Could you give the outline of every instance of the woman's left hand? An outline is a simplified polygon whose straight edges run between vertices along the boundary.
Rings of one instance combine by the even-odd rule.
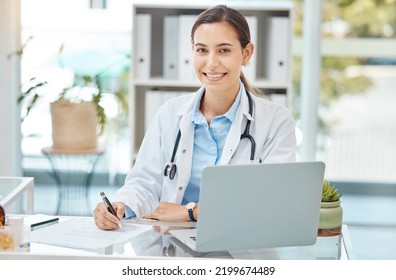
[[[149,219],[153,219],[162,221],[167,222],[187,222],[190,220],[189,217],[188,212],[185,206],[186,205],[182,205],[168,202],[160,202],[159,206],[152,212],[144,216],[143,218]]]

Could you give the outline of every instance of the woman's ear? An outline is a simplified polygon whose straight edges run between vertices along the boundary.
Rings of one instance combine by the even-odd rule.
[[[254,51],[254,44],[250,42],[246,45],[246,46],[244,50],[243,51],[243,58],[242,65],[245,66],[247,65]]]

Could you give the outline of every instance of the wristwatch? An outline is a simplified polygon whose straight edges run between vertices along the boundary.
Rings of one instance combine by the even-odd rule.
[[[187,208],[190,220],[191,221],[196,222],[196,218],[195,220],[193,213],[193,209],[194,209],[196,205],[195,202],[190,202],[186,204],[186,208]]]

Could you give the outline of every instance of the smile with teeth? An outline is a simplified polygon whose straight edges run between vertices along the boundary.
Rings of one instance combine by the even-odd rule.
[[[218,73],[214,74],[213,72],[213,74],[209,73],[205,73],[207,77],[207,78],[212,79],[219,79],[223,77],[224,75],[225,77],[225,73]]]

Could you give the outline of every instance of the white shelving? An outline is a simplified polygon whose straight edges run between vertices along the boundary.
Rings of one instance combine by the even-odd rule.
[[[181,60],[181,50],[183,42],[192,52],[189,32],[192,26],[187,26],[177,29],[177,23],[170,23],[178,30],[183,30],[178,34],[179,44],[171,44],[163,37],[168,36],[176,37],[174,33],[164,30],[165,20],[168,16],[179,18],[180,22],[192,22],[186,15],[196,16],[207,8],[219,4],[225,4],[242,12],[248,19],[251,30],[251,35],[255,48],[255,61],[250,62],[256,69],[245,70],[250,82],[256,87],[263,90],[268,94],[265,98],[271,98],[271,93],[276,93],[274,100],[282,100],[282,94],[286,106],[290,104],[291,90],[291,47],[293,4],[287,1],[253,1],[239,2],[235,1],[221,2],[212,1],[193,4],[187,1],[176,3],[133,3],[133,39],[130,91],[130,124],[132,161],[139,148],[145,132],[145,100],[146,93],[155,90],[189,92],[196,91],[200,86],[199,81],[183,74],[184,79],[179,79],[180,75],[173,73],[165,73],[164,61],[174,60],[174,51],[169,52],[169,46],[178,47],[179,58],[175,67],[179,67],[186,59]],[[172,57],[164,57],[166,53]],[[177,77],[171,79],[165,77]]]

